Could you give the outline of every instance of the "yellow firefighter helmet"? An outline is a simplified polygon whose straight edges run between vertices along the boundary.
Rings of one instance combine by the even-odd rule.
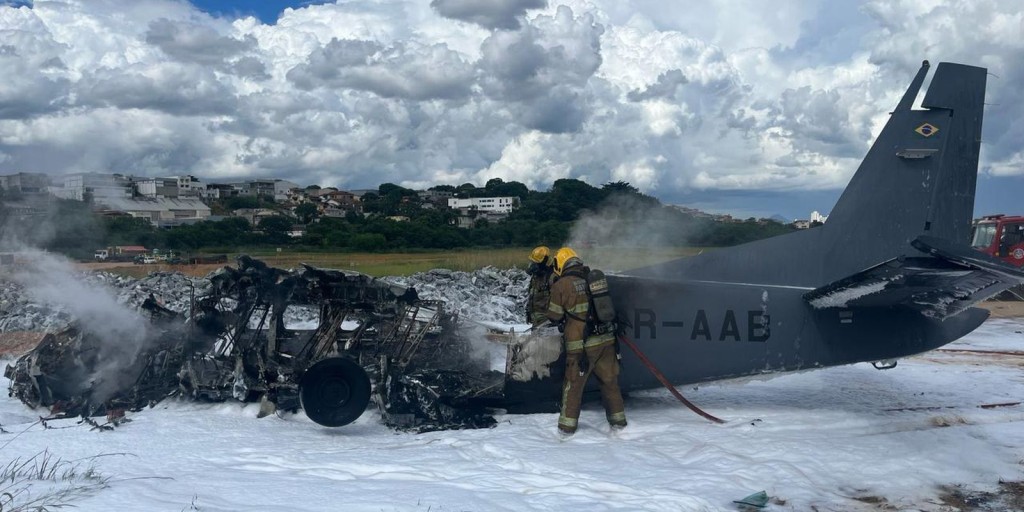
[[[555,259],[555,265],[554,270],[556,274],[561,275],[565,268],[580,264],[583,264],[574,250],[568,247],[562,247],[556,252]]]
[[[550,257],[551,253],[550,249],[546,246],[538,246],[532,250],[529,256],[530,261],[542,265],[546,263]]]

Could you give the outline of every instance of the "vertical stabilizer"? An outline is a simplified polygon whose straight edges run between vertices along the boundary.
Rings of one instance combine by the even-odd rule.
[[[910,108],[928,68],[926,61],[864,160],[823,227],[822,240],[830,266],[840,270],[825,273],[841,276],[902,254],[913,252],[908,243],[921,234],[967,243],[972,217],[979,155],[986,73],[984,68],[948,63],[939,63],[922,105],[925,110],[914,110]]]
[[[919,111],[912,108],[930,67],[926,60],[847,186],[824,226],[633,271],[630,275],[819,287],[902,255],[922,254],[909,243],[922,234],[963,244],[968,242],[974,202],[987,72],[984,68],[948,63],[939,63]]]

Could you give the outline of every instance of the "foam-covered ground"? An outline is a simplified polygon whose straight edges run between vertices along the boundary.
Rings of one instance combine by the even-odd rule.
[[[622,432],[610,434],[597,404],[586,406],[578,435],[564,442],[555,435],[556,414],[503,415],[494,429],[413,434],[390,431],[371,410],[347,427],[332,429],[316,425],[302,415],[257,419],[254,405],[165,402],[150,410],[129,414],[132,421],[110,432],[97,432],[72,420],[51,421],[46,429],[35,420],[41,414],[8,397],[0,401],[0,464],[47,450],[67,460],[106,454],[122,454],[95,459],[95,469],[112,480],[108,488],[76,502],[80,510],[318,511],[323,510],[389,511],[594,510],[736,510],[731,501],[764,489],[773,499],[766,510],[899,510],[942,510],[940,486],[963,485],[963,489],[994,490],[999,480],[1024,480],[1024,406],[979,407],[1024,400],[1024,355],[980,353],[1024,350],[1024,319],[995,319],[946,349],[903,361],[892,370],[879,371],[866,364],[781,376],[770,380],[726,383],[682,390],[689,398],[729,423],[713,425],[684,409],[663,389],[635,395],[626,402],[630,425]]]

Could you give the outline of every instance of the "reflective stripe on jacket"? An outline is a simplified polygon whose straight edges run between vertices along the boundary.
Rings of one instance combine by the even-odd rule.
[[[551,298],[548,308],[547,317],[554,322],[565,322],[563,337],[567,353],[583,351],[586,332],[586,320],[589,314],[589,302],[586,287],[586,281],[582,276],[583,269],[570,268],[551,286]],[[614,341],[614,335],[607,333],[586,338],[586,347],[597,347]]]

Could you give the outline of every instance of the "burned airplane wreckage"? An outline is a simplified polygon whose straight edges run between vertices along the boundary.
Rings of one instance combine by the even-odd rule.
[[[492,370],[489,363],[474,355],[467,336],[480,329],[463,329],[456,314],[448,312],[443,301],[421,299],[414,288],[399,287],[357,272],[304,267],[297,270],[277,269],[250,257],[240,256],[237,268],[225,267],[210,276],[210,290],[197,296],[193,288],[190,310],[182,314],[163,307],[153,295],[140,306],[148,318],[144,340],[107,340],[75,323],[60,332],[48,334],[36,348],[7,367],[5,374],[10,380],[10,394],[31,407],[49,407],[55,417],[118,415],[125,410],[137,411],[173,396],[203,401],[235,400],[261,403],[259,415],[303,410],[317,424],[334,427],[349,424],[363,413],[373,397],[385,424],[396,428],[421,431],[451,428],[474,428],[494,425],[494,408],[519,411],[556,410],[558,342],[509,345],[505,372]],[[285,310],[295,307],[318,311],[316,325],[308,329],[286,328]],[[119,361],[103,354],[111,343],[138,344],[138,352]]]

